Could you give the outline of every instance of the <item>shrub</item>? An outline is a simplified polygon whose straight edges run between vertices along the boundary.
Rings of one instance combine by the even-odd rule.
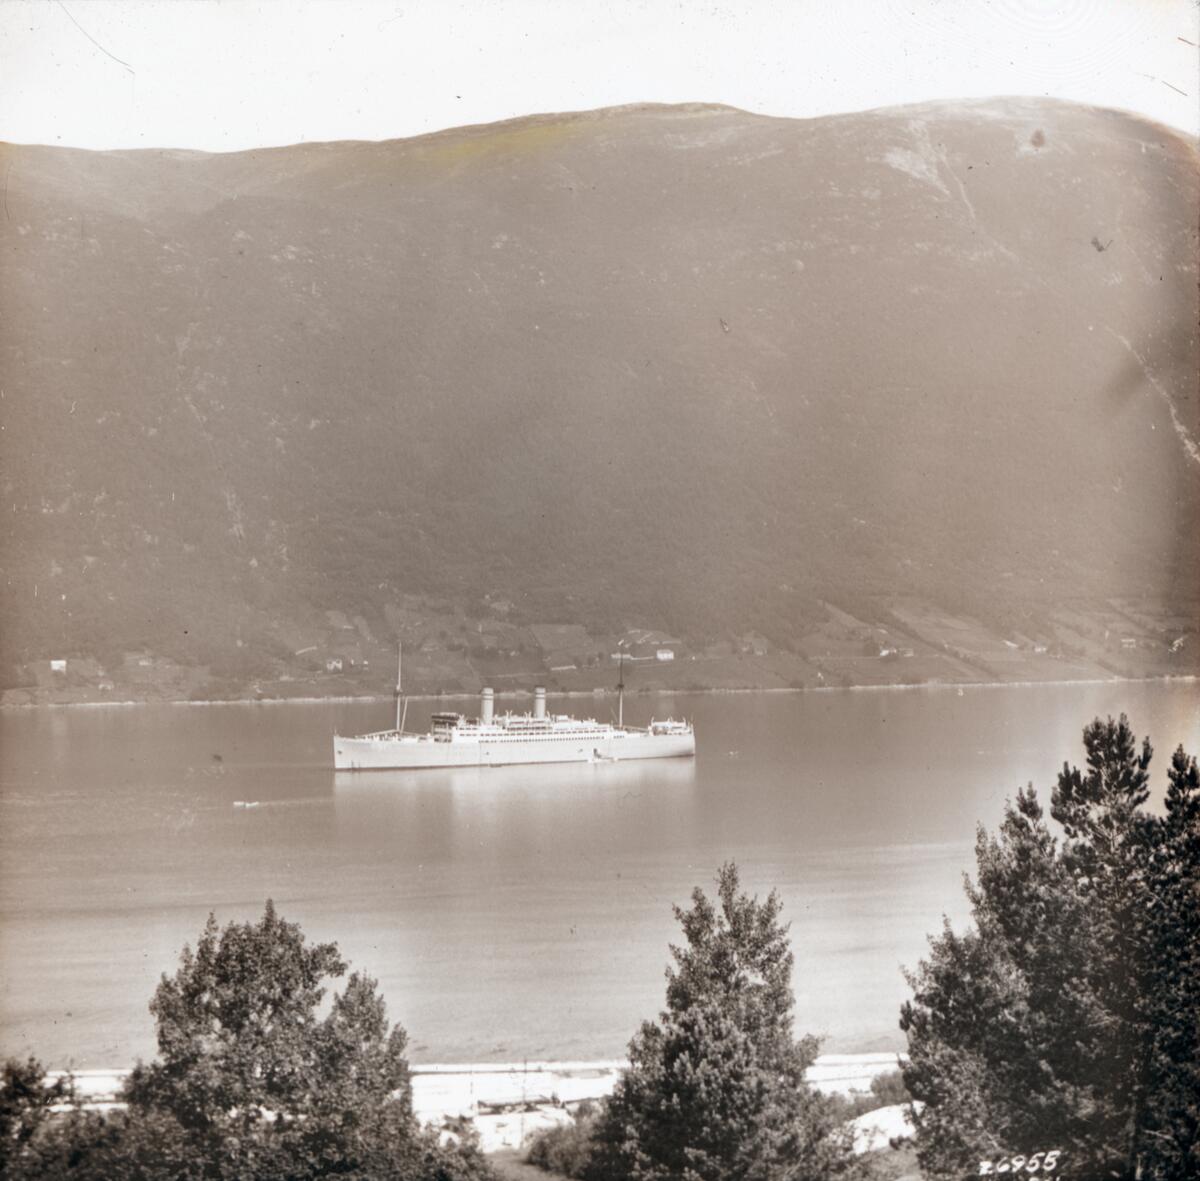
[[[536,1134],[528,1148],[527,1161],[544,1169],[560,1173],[572,1178],[584,1178],[592,1154],[594,1137],[599,1111],[595,1105],[585,1103],[575,1112],[571,1123],[544,1130]]]

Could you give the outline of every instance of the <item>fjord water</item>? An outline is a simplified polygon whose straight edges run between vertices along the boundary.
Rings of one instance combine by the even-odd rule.
[[[312,939],[335,939],[354,966],[378,978],[392,1017],[406,1025],[414,1062],[618,1057],[639,1022],[661,1007],[668,944],[679,936],[671,911],[728,858],[736,859],[749,889],[780,890],[794,945],[798,1029],[826,1035],[828,1051],[898,1047],[897,1008],[907,992],[900,966],[914,964],[945,913],[958,925],[967,916],[960,876],[972,868],[975,825],[996,825],[1006,797],[1031,780],[1045,796],[1062,761],[1082,762],[1081,729],[1092,716],[1124,712],[1155,744],[1154,800],[1162,800],[1167,758],[1176,744],[1200,749],[1200,688],[1179,682],[636,698],[627,703],[627,720],[684,714],[696,720],[698,754],[693,761],[334,775],[330,736],[387,724],[388,705],[356,703],[49,709],[0,712],[0,1054],[34,1053],[49,1064],[113,1068],[154,1053],[148,998],[213,911],[220,922],[256,918],[268,897]],[[609,701],[551,701],[552,710],[608,717]],[[413,702],[409,728],[423,728],[431,705]]]

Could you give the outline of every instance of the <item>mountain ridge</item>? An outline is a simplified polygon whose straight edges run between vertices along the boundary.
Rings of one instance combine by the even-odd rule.
[[[157,149],[83,155],[72,149],[9,149],[3,300],[4,476],[12,539],[5,549],[0,663],[23,666],[59,651],[116,655],[143,645],[183,662],[229,666],[248,679],[289,661],[283,632],[335,609],[359,613],[381,632],[384,606],[427,595],[473,620],[489,618],[483,598],[511,600],[524,620],[571,619],[605,632],[636,624],[669,628],[704,642],[756,630],[798,656],[831,599],[879,621],[893,602],[913,595],[1008,626],[1068,595],[1099,602],[1138,595],[1170,612],[1192,601],[1197,563],[1195,259],[1196,148],[1177,133],[1118,113],[1037,100],[981,100],[798,121],[703,106],[641,106],[523,119],[395,141],[357,141],[165,159]]]
[[[235,157],[310,147],[413,144],[439,136],[494,130],[530,123],[610,118],[633,113],[727,113],[796,124],[879,115],[889,117],[928,115],[947,117],[977,115],[989,108],[1002,109],[1004,118],[1023,105],[1031,111],[1059,107],[1125,119],[1170,137],[1200,155],[1200,140],[1183,130],[1130,109],[1050,97],[1012,93],[953,100],[922,100],[812,116],[776,115],[730,104],[699,100],[672,102],[637,102],[561,111],[540,111],[477,123],[454,125],[408,136],[388,136],[378,139],[353,138],[306,140],[225,151],[170,146],[124,147],[98,149],[33,142],[0,140],[0,148],[44,148],[56,151],[109,155],[159,154],[182,158],[201,157]]]

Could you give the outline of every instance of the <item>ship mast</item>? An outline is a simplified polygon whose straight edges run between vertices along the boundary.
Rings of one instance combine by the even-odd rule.
[[[618,729],[623,729],[623,703],[624,687],[623,674],[624,650],[622,647],[619,657],[619,678],[617,687],[618,693],[618,716],[617,723]]]
[[[403,697],[402,682],[402,641],[398,640],[398,651],[397,680],[395,689],[396,701],[396,733],[402,732],[403,726],[402,702],[406,713],[406,701]]]

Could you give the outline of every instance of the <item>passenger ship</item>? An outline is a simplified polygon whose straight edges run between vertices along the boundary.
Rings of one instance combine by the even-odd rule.
[[[670,757],[692,757],[695,753],[694,727],[688,722],[671,719],[651,722],[645,729],[623,725],[623,684],[618,684],[618,719],[616,725],[546,712],[545,688],[536,688],[532,714],[495,713],[493,689],[482,690],[480,714],[476,719],[452,712],[434,712],[428,733],[407,733],[404,728],[398,675],[396,728],[352,737],[334,736],[334,765],[336,770],[377,770],[572,762],[601,762]]]

